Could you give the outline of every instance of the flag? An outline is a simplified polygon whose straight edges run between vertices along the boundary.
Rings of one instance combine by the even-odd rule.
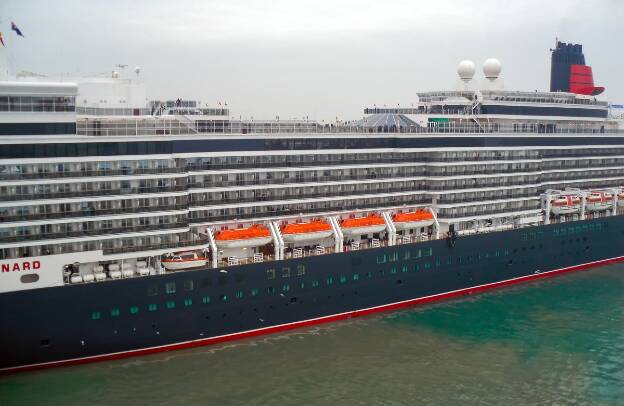
[[[11,22],[11,29],[16,32],[17,35],[24,37],[24,36],[20,29],[16,26],[14,22]]]
[[[5,46],[6,48],[6,46],[3,40],[2,34],[0,31],[0,42],[4,48]]]

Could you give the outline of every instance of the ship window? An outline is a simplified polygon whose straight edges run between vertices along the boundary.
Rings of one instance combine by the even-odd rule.
[[[500,257],[500,253],[497,249],[497,251],[495,251],[495,255],[496,257]]]
[[[397,273],[397,269],[396,267],[392,267],[390,270],[391,275],[392,274],[396,274]]]
[[[120,314],[120,310],[117,308],[113,308],[111,311],[111,316],[114,317],[118,317]]]
[[[373,274],[372,271],[368,271],[366,275],[367,279],[372,279]]]
[[[423,266],[425,270],[427,270],[431,268],[431,264],[429,263],[424,263],[424,266]]]
[[[303,276],[305,273],[305,265],[298,265],[297,268],[297,276]]]
[[[191,306],[192,304],[192,300],[191,298],[188,298],[184,299],[184,305],[187,306]]]
[[[174,282],[169,282],[165,284],[165,290],[167,294],[174,294],[176,291],[176,283]]]
[[[509,255],[509,249],[504,249],[504,255],[507,256]],[[524,250],[525,250],[524,246],[523,249]]]
[[[352,276],[353,281],[358,281],[360,279],[360,275],[358,273],[354,273]]]
[[[148,311],[156,311],[158,309],[158,305],[156,304],[149,304],[148,307]]]
[[[44,339],[40,340],[40,347],[42,348],[46,348],[50,346],[50,340],[48,339]]]
[[[282,278],[286,278],[290,277],[290,268],[288,267],[284,267],[283,269],[282,267],[282,272],[281,274]]]
[[[333,283],[333,277],[329,276],[331,277],[327,277],[326,282],[327,285],[332,285]]]
[[[275,279],[276,273],[274,269],[269,269],[266,271],[267,277],[267,279],[270,280]]]
[[[149,285],[147,289],[147,295],[150,296],[154,296],[158,295],[158,285]]]
[[[315,288],[319,287],[320,285],[319,281],[315,280],[313,281],[312,282],[312,287]]]
[[[251,295],[254,296],[258,296],[259,292],[259,289],[255,288],[251,289]]]
[[[404,253],[404,258],[402,259],[406,260],[409,260],[411,256],[411,252],[409,250],[405,250]]]
[[[275,294],[275,287],[271,286],[270,286],[268,287],[267,288],[267,293],[271,294]]]
[[[420,267],[420,266],[419,264],[415,264],[414,266],[414,270],[415,272],[419,271]]]
[[[188,280],[184,281],[184,290],[187,291],[192,291],[194,288],[194,284],[193,280]]]
[[[377,258],[377,263],[380,264],[385,263],[387,262],[387,258],[385,254],[381,255],[378,255]]]
[[[20,281],[23,283],[33,283],[38,281],[39,279],[39,275],[37,274],[25,274],[20,277]]]
[[[302,280],[299,284],[299,288],[304,289],[305,287],[305,282],[303,281]]]
[[[441,266],[441,261],[438,259],[436,259],[435,262],[435,267],[438,268]]]
[[[221,301],[225,302],[229,299],[228,298],[227,294],[221,294],[219,297]]]
[[[403,273],[407,273],[409,270],[408,271],[408,267],[407,265],[403,265],[402,267],[402,271]]]
[[[139,309],[137,306],[134,306],[130,307],[130,312],[131,314],[135,314],[138,313]]]
[[[91,317],[92,320],[99,320],[101,317],[101,313],[99,312],[92,312]]]
[[[432,248],[428,248],[423,250],[423,256],[432,256]]]
[[[175,308],[175,301],[171,300],[166,302],[166,307],[167,309],[171,309]]]
[[[202,303],[205,304],[210,304],[211,300],[210,296],[203,296],[202,299]]]
[[[342,283],[346,283],[347,281],[347,277],[345,275],[341,275],[339,278],[339,282]]]
[[[290,291],[290,285],[288,284],[283,284],[282,289],[283,292],[287,292]]]
[[[452,257],[447,257],[446,262],[447,265],[452,265],[453,259],[452,261]],[[485,258],[489,257],[488,256],[487,252],[486,254],[485,252]]]
[[[241,290],[237,291],[236,290],[235,297],[239,299],[243,298],[243,291]]]
[[[397,252],[393,252],[390,256],[389,260],[390,262],[394,262],[398,261],[399,255],[399,253]]]
[[[421,258],[422,254],[422,251],[420,249],[416,249],[415,251],[414,249],[413,258],[416,259]]]

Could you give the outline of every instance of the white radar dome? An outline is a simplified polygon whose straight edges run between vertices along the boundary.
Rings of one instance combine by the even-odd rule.
[[[466,82],[471,80],[474,76],[475,72],[475,63],[469,60],[465,60],[460,62],[457,68],[457,72],[461,80],[466,81]]]
[[[497,59],[493,58],[489,58],[484,62],[483,67],[483,71],[484,75],[487,79],[494,80],[498,78],[502,70],[501,62]]]

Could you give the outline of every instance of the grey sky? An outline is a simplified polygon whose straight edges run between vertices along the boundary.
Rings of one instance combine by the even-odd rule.
[[[549,77],[549,50],[557,36],[564,41],[582,43],[597,84],[606,86],[605,99],[624,102],[622,30],[619,26],[624,18],[624,0],[523,0],[519,1],[469,0],[362,0],[297,0],[255,1],[233,0],[50,1],[4,0],[0,4],[0,30],[4,35],[11,68],[53,75],[63,73],[86,75],[110,71],[115,64],[121,63],[141,67],[150,98],[181,97],[210,102],[227,101],[233,114],[261,118],[287,118],[307,116],[319,119],[358,119],[364,105],[408,105],[415,100],[416,91],[454,88],[456,64],[463,59],[472,59],[480,66],[485,58],[495,57],[501,60],[506,88],[516,90],[547,89]],[[17,38],[10,30],[10,19],[16,21],[26,38]]]

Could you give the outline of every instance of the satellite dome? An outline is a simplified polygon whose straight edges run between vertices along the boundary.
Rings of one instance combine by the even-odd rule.
[[[483,67],[483,71],[484,75],[487,79],[494,80],[498,78],[502,70],[502,66],[500,61],[494,58],[489,58],[484,62]]]
[[[457,72],[461,80],[466,81],[470,81],[473,77],[475,73],[475,63],[469,60],[464,60],[459,63],[457,70]]]

